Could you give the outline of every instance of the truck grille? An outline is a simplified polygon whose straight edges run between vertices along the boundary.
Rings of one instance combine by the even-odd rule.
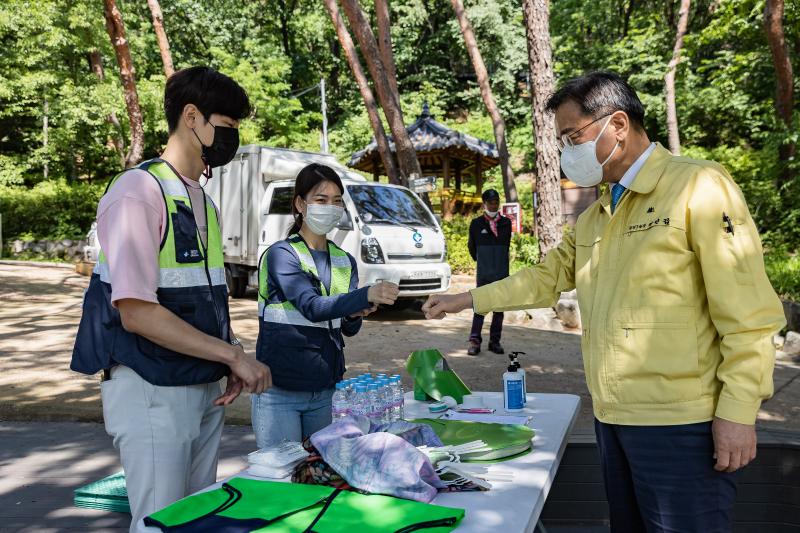
[[[429,279],[407,280],[400,280],[399,287],[400,291],[411,291],[434,290],[441,289],[441,278],[431,278]]]
[[[394,261],[438,261],[442,259],[441,253],[423,254],[393,254],[389,253],[391,254],[387,254],[387,259]]]

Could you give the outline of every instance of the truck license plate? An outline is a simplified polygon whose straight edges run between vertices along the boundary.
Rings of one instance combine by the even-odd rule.
[[[435,271],[422,271],[420,272],[415,272],[410,275],[409,278],[414,280],[425,279],[437,278],[439,277]]]

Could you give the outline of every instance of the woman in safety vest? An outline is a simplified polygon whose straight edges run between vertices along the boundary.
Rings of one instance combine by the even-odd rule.
[[[331,401],[335,383],[341,380],[345,370],[343,336],[353,336],[360,330],[363,317],[376,310],[378,304],[392,305],[400,292],[397,285],[385,282],[359,289],[357,267],[354,258],[325,237],[338,224],[344,213],[343,195],[344,188],[340,178],[332,168],[318,164],[311,164],[302,169],[297,176],[292,203],[294,222],[287,239],[274,243],[261,257],[259,268],[259,334],[257,344],[257,358],[271,368],[273,387],[266,392],[252,396],[252,423],[259,448],[284,440],[299,441],[331,423]]]

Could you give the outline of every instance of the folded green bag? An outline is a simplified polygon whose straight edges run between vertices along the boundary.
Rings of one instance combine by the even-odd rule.
[[[424,418],[411,420],[409,422],[426,424],[430,426],[445,445],[458,445],[478,440],[484,441],[491,451],[461,454],[462,461],[493,461],[501,459],[509,459],[528,452],[532,449],[532,442],[535,432],[528,426],[516,424],[504,424]]]
[[[464,510],[428,504],[381,495],[368,495],[321,486],[234,478],[218,489],[189,496],[146,518],[145,525],[156,527],[167,533],[203,533],[263,531],[269,533],[295,533],[311,531],[318,533],[340,532],[379,533],[407,533],[420,530],[433,533],[450,533],[464,516]]]
[[[414,398],[419,401],[438,400],[445,396],[451,396],[460,404],[463,400],[463,396],[471,392],[454,371],[450,369],[446,360],[439,350],[433,349],[413,351],[406,362],[406,368],[409,374],[414,380]]]

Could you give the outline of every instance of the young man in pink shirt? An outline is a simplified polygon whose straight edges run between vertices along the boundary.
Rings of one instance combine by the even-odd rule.
[[[145,516],[216,481],[218,448],[223,426],[224,410],[244,389],[259,394],[272,385],[269,368],[246,354],[231,331],[218,214],[198,182],[202,175],[210,176],[210,168],[227,164],[235,155],[239,144],[238,125],[251,111],[246,92],[230,78],[207,67],[194,67],[176,72],[166,83],[164,105],[170,136],[162,156],[123,172],[111,182],[98,207],[98,235],[101,253],[86,296],[70,368],[86,374],[104,373],[101,387],[105,425],[121,455],[132,513],[131,531],[137,531]],[[220,379],[227,375],[227,390],[221,391]]]

